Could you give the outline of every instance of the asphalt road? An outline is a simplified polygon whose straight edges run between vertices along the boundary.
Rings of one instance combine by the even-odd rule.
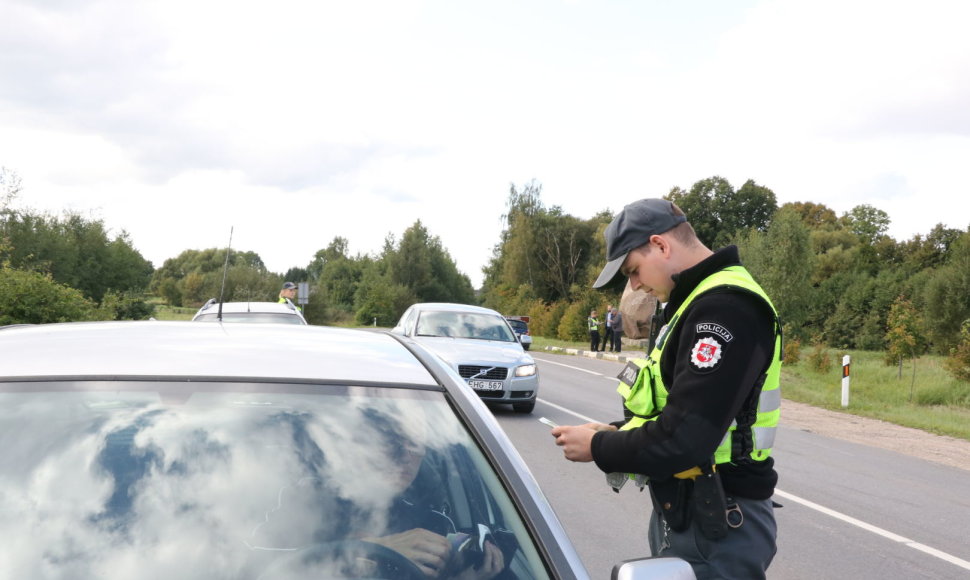
[[[862,580],[913,579],[970,579],[970,485],[967,472],[912,457],[785,427],[783,406],[782,424],[774,452],[780,480],[775,499],[784,506],[776,512],[779,528],[778,552],[767,577],[778,580],[852,578]],[[593,465],[567,462],[539,418],[544,415],[560,424],[577,424],[591,420],[607,422],[622,416],[615,377],[624,364],[620,362],[535,352],[540,370],[540,398],[533,415],[519,415],[504,407],[494,407],[495,415],[529,466],[564,525],[593,578],[609,578],[613,563],[647,555],[646,526],[650,511],[649,496],[628,485],[617,494],[606,485],[604,475]]]

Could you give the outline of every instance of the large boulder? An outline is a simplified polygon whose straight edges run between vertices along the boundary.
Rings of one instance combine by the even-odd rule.
[[[657,309],[658,301],[653,295],[642,291],[633,291],[628,282],[620,300],[619,309],[623,317],[622,321],[624,336],[631,339],[650,339],[652,318]]]

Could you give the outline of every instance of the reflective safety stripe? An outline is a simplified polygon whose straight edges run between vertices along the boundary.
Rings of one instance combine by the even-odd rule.
[[[777,427],[756,427],[752,429],[756,449],[769,449],[773,448],[775,437],[777,431]]]
[[[780,410],[782,397],[781,396],[781,391],[778,387],[767,391],[762,391],[759,398],[759,402],[758,413],[764,413]]]

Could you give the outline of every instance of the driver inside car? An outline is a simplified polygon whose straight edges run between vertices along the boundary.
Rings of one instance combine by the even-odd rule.
[[[364,537],[365,541],[382,545],[399,553],[412,562],[429,578],[452,578],[464,580],[489,580],[500,574],[505,565],[502,551],[489,539],[485,539],[476,558],[460,558],[469,537],[465,534],[459,534],[445,511],[445,505],[436,496],[441,489],[441,478],[424,460],[427,452],[423,447],[405,439],[400,439],[397,454],[399,458],[397,480],[402,490],[389,511],[388,530],[403,530],[398,532],[376,537]]]
[[[256,552],[275,554],[276,558],[260,578],[296,578],[298,572],[323,568],[342,577],[411,578],[445,578],[463,580],[492,580],[506,568],[505,555],[493,540],[487,526],[481,525],[475,535],[459,531],[450,515],[440,453],[416,441],[424,439],[423,413],[408,409],[409,420],[403,421],[382,412],[370,409],[365,412],[367,437],[374,437],[379,444],[367,446],[367,450],[379,450],[380,457],[358,457],[354,467],[336,468],[342,475],[329,477],[307,476],[279,492],[279,504],[253,532],[249,547]],[[320,457],[320,463],[327,466],[326,453],[312,441],[304,440],[297,443],[303,455]],[[348,470],[361,469],[363,465],[380,466],[379,476],[357,479],[343,477]],[[361,499],[388,498],[378,506]],[[350,455],[350,442],[346,442],[345,456]],[[319,517],[309,517],[306,512],[320,512]],[[366,545],[383,547],[377,553]]]

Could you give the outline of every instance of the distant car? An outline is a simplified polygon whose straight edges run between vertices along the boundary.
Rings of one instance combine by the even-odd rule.
[[[221,304],[221,313],[219,303],[214,297],[204,304],[193,317],[192,321],[215,322],[220,321],[231,323],[239,322],[256,323],[276,323],[300,325],[307,325],[306,320],[300,310],[291,302],[282,303],[270,302],[225,302]]]
[[[446,303],[421,303],[413,305],[405,312],[392,332],[413,338],[434,352],[451,366],[485,402],[511,404],[514,411],[521,413],[532,413],[539,389],[538,369],[533,358],[524,351],[507,320],[495,310],[470,305]]]
[[[470,577],[472,566],[490,566],[496,580],[585,579],[591,578],[543,493],[497,421],[450,367],[416,341],[386,332],[326,327],[145,321],[74,323],[0,327],[0,436],[6,445],[0,467],[0,528],[7,532],[0,553],[4,578],[59,578],[77,580],[148,578],[263,580],[283,578],[353,578],[419,580],[429,577],[419,544],[409,544],[411,537],[446,549],[446,563],[433,575],[442,579]],[[613,577],[646,580],[692,578],[689,565],[680,559],[646,559],[618,564]]]
[[[529,317],[523,316],[507,316],[506,318],[513,330],[517,335],[524,350],[529,350],[532,343],[532,338],[529,331]]]

